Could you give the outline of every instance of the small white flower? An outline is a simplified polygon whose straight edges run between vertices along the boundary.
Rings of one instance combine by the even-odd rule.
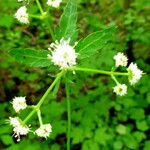
[[[15,127],[19,125],[20,125],[20,123],[17,117],[9,117],[9,121],[7,122],[9,122],[11,126]]]
[[[19,20],[18,21],[22,22],[20,23],[28,24],[29,22],[29,16],[27,12],[27,8],[24,6],[23,6],[19,8],[15,14],[15,18]]]
[[[14,134],[12,135],[16,138],[17,138],[18,143],[20,140],[20,135],[27,135],[30,130],[28,126],[20,124],[20,125],[15,126],[13,129]]]
[[[113,89],[114,93],[116,93],[118,95],[122,96],[126,94],[127,92],[127,86],[124,84],[120,84],[116,85]]]
[[[63,1],[61,0],[48,0],[47,3],[48,6],[51,6],[57,8],[59,7],[61,2]]]
[[[116,67],[122,66],[126,67],[127,65],[128,58],[122,53],[120,52],[118,53],[114,56],[115,64]]]
[[[133,85],[139,81],[142,76],[143,72],[144,71],[142,71],[138,68],[136,64],[132,63],[131,63],[127,69],[129,74],[129,81],[131,85]]]
[[[51,124],[44,124],[40,126],[35,132],[39,137],[44,137],[45,138],[49,137],[50,133],[52,132],[52,128]]]
[[[69,44],[70,40],[67,40],[67,41],[62,38],[59,43],[57,40],[54,44],[53,42],[48,49],[50,50],[52,54],[47,56],[49,57],[47,58],[51,59],[51,60],[54,64],[55,65],[59,66],[61,70],[62,69],[63,69],[71,67],[75,65],[76,65],[77,52],[76,54],[74,47],[73,47],[70,45]]]
[[[12,104],[14,109],[17,113],[21,110],[25,109],[27,106],[25,97],[15,97],[13,100]]]

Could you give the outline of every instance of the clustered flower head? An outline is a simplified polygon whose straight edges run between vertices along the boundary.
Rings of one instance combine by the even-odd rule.
[[[140,70],[137,66],[137,65],[132,62],[127,68],[128,76],[130,84],[133,85],[137,83],[140,79],[142,77],[143,71]],[[114,57],[115,62],[115,66],[116,68],[120,66],[126,67],[128,62],[128,58],[122,53],[121,52],[117,53]],[[126,94],[127,92],[127,86],[124,84],[120,84],[115,77],[114,77],[117,82],[117,84],[113,89],[114,92],[118,95],[122,96]]]
[[[78,54],[75,51],[74,46],[72,46],[68,43],[70,43],[70,40],[66,40],[62,38],[59,43],[57,40],[54,44],[53,42],[48,49],[51,51],[51,55],[48,55],[48,58],[51,59],[51,60],[54,64],[55,65],[60,67],[60,69],[65,69],[76,65],[76,59]]]
[[[126,67],[127,65],[128,58],[122,53],[120,52],[118,53],[116,53],[118,54],[114,56],[115,64],[116,62],[115,66],[117,67],[122,66]]]
[[[40,126],[35,132],[39,137],[44,137],[45,138],[49,137],[50,133],[52,132],[52,128],[51,124],[44,124]]]
[[[19,21],[24,24],[28,24],[29,22],[29,15],[28,15],[26,6],[23,6],[19,8],[15,14],[15,18]]]
[[[30,130],[30,129],[27,125],[23,124],[23,122],[18,118],[16,117],[12,118],[14,117],[9,117],[9,122],[10,124],[13,128],[13,132],[14,132],[13,136],[18,139],[17,140],[19,143],[20,139],[20,135],[27,135]]]
[[[142,71],[138,68],[136,64],[132,63],[131,63],[127,69],[129,74],[129,81],[131,85],[133,85],[137,83],[140,79],[142,77],[143,71]]]
[[[126,94],[127,94],[127,86],[124,84],[120,84],[116,85],[113,89],[114,93],[116,93],[118,95],[122,96]]]
[[[13,128],[13,132],[14,132],[13,136],[18,139],[17,140],[19,143],[20,139],[20,136],[25,135],[27,135],[30,131],[31,133],[31,127],[30,129],[24,122],[25,121],[23,121],[18,117],[9,117],[9,120],[7,121]],[[40,127],[34,131],[32,131],[34,133],[38,136],[41,137],[48,138],[51,132],[52,132],[52,128],[51,124],[42,124],[42,126],[40,122]],[[21,111],[22,110],[26,109],[29,106],[26,104],[26,100],[25,97],[15,97],[12,102],[13,107],[14,109],[17,113]],[[35,109],[35,106],[33,106],[33,109]],[[38,110],[37,111],[38,113]]]
[[[47,5],[53,7],[58,8],[59,7],[61,2],[63,1],[61,0],[48,0],[47,3]]]
[[[22,110],[26,108],[27,106],[25,97],[16,97],[14,98],[13,99],[12,104],[14,109],[17,113],[21,111],[19,110]]]

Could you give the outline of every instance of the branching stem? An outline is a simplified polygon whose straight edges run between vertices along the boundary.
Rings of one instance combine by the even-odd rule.
[[[128,76],[128,72],[120,72],[108,71],[95,69],[87,68],[73,67],[68,69],[68,70],[75,71],[81,71],[86,72],[97,73],[101,74],[110,75],[123,76]]]
[[[39,0],[36,0],[37,5],[41,13],[42,16],[44,13],[44,12],[40,3]]]
[[[23,122],[25,123],[35,114],[33,113],[37,113],[35,112],[39,110],[41,105],[42,105],[44,101],[47,97],[48,95],[51,91],[55,85],[61,78],[64,73],[64,70],[61,71],[61,72],[57,74],[57,76],[53,82],[47,90],[43,96],[35,107],[24,120]]]

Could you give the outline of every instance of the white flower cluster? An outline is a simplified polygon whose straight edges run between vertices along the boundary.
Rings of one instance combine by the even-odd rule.
[[[136,64],[132,63],[127,67],[129,81],[131,85],[133,85],[137,83],[140,79],[142,77],[143,71],[142,71],[138,68]],[[121,52],[117,53],[114,57],[115,63],[116,68],[117,67],[121,66],[126,67],[128,62],[128,58],[122,53]],[[119,83],[113,88],[115,93],[118,95],[122,96],[126,94],[127,92],[127,86],[125,84],[121,84]]]
[[[12,103],[14,110],[18,113],[19,113],[21,109],[22,110],[25,109],[27,106],[25,97],[16,97],[14,98],[13,99]]]
[[[47,5],[53,7],[58,8],[59,7],[61,2],[63,1],[61,0],[48,0],[47,3]]]
[[[28,24],[29,22],[29,15],[28,15],[26,6],[23,6],[19,8],[15,14],[15,18],[20,22],[24,24]]]
[[[120,52],[118,53],[116,53],[118,54],[114,56],[115,64],[116,67],[122,66],[126,67],[127,65],[128,58],[122,53]]]
[[[140,79],[142,77],[143,71],[138,68],[136,64],[132,63],[131,63],[127,69],[129,74],[129,81],[131,85],[133,85],[137,83]]]
[[[19,142],[20,140],[20,136],[22,135],[26,135],[31,131],[29,127],[26,125],[24,123],[20,118],[16,117],[9,117],[9,122],[8,120],[9,124],[13,127],[13,132],[14,132],[13,136],[18,139],[16,140]],[[25,97],[17,97],[13,98],[12,104],[15,111],[18,113],[22,110],[23,110],[28,107],[27,106]],[[52,131],[52,126],[49,124],[42,124],[39,128],[34,131],[36,132],[32,131],[33,132],[37,135],[37,136],[46,138],[49,137],[49,136]],[[33,108],[34,110],[34,107]]]
[[[114,93],[116,93],[118,95],[122,96],[126,94],[127,94],[127,86],[124,84],[120,84],[116,85],[113,89]]]
[[[62,38],[59,43],[57,40],[54,44],[53,42],[48,49],[51,51],[51,55],[48,55],[48,58],[51,59],[51,60],[54,64],[55,65],[60,67],[60,69],[65,69],[73,66],[76,65],[76,59],[78,54],[75,51],[74,46],[72,46],[68,43],[70,43],[70,40],[65,40]]]
[[[51,124],[44,124],[40,126],[35,132],[39,137],[44,137],[45,138],[49,137],[50,133],[52,132],[52,128]]]
[[[20,135],[27,135],[30,130],[28,126],[22,123],[22,121],[18,118],[16,117],[12,118],[14,117],[9,117],[9,121],[10,125],[13,127],[13,132],[14,132],[13,136],[18,139],[17,140],[19,143],[20,139]]]

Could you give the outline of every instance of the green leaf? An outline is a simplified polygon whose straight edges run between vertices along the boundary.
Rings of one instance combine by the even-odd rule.
[[[122,141],[114,141],[113,146],[115,150],[117,150],[122,149],[123,145]]]
[[[134,138],[135,136],[136,141],[138,141],[140,143],[144,138],[145,140],[146,136],[144,132],[137,131],[133,133]]]
[[[76,0],[69,0],[66,7],[65,8],[60,20],[59,24],[59,28],[57,28],[56,33],[56,39],[59,40],[62,38],[68,39],[69,38],[71,39],[71,43],[73,40],[74,42],[77,34],[76,24],[77,20],[77,7]]]
[[[126,126],[125,126],[121,124],[120,124],[116,127],[116,131],[121,135],[127,134],[126,133]]]
[[[123,136],[123,140],[126,146],[131,149],[137,149],[138,145],[137,141],[136,140],[133,136],[129,134],[130,135],[126,135],[124,138]]]
[[[144,145],[144,150],[149,150],[150,146],[150,140],[149,140],[145,142]]]
[[[145,118],[145,114],[143,109],[139,108],[132,108],[134,109],[130,109],[129,114],[130,112],[130,117],[133,119],[137,120],[141,120]]]
[[[17,48],[15,49],[14,49],[10,51],[10,55],[12,56],[18,61],[31,67],[46,67],[51,65],[51,61],[48,59],[47,55],[49,54],[48,51],[44,50],[38,50],[27,48]]]
[[[12,137],[9,135],[3,135],[1,136],[1,140],[2,140],[4,144],[8,145],[13,143]]]
[[[78,58],[81,59],[83,59],[89,57],[94,54],[96,53],[96,51],[101,49],[105,46],[107,45],[107,44],[112,38],[116,30],[116,27],[114,26],[110,26],[112,27],[109,27],[101,31],[95,32],[89,35],[85,38],[80,40],[77,45],[76,48],[76,50],[79,54]]]
[[[136,122],[137,129],[142,130],[140,131],[145,131],[149,129],[149,127],[146,121],[147,120],[142,120],[144,121],[140,121]]]

